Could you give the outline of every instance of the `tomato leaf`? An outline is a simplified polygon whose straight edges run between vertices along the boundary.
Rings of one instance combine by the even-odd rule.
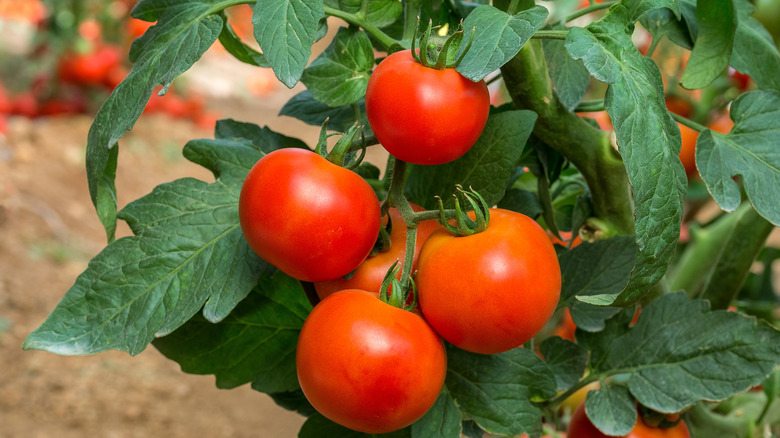
[[[338,0],[338,8],[343,11],[352,14],[360,14],[364,15],[366,20],[377,27],[383,27],[394,23],[400,16],[403,11],[403,3],[396,0]],[[366,3],[366,8],[364,13],[363,7],[363,3]]]
[[[626,436],[632,431],[637,419],[637,411],[635,403],[628,390],[625,386],[615,385],[608,385],[596,390],[589,391],[586,397],[585,404],[586,413],[593,425],[606,435],[613,436]]]
[[[251,382],[254,389],[268,393],[288,392],[299,389],[295,363],[295,347],[300,329],[311,307],[298,282],[277,270],[273,275],[264,277],[257,288],[244,299],[226,319],[215,324],[197,315],[169,335],[155,340],[153,344],[163,355],[179,363],[183,372],[195,374],[213,374],[216,378],[216,386],[225,389],[232,388]]]
[[[775,225],[780,225],[780,203],[777,195],[780,191],[780,157],[777,153],[777,139],[780,134],[780,92],[767,90],[744,93],[732,103],[731,112],[735,125],[730,133],[723,134],[707,129],[701,132],[698,138],[696,149],[696,163],[700,174],[713,198],[721,208],[727,211],[733,211],[741,202],[740,186],[730,178],[740,175],[748,198],[759,214]]]
[[[733,5],[731,0],[711,0],[706,3],[697,4],[695,12],[698,27],[694,46],[691,55],[681,79],[681,83],[685,88],[692,89],[702,88],[710,84],[727,68],[732,51],[737,20]]]
[[[307,145],[299,139],[287,136],[273,131],[267,127],[261,127],[251,123],[241,122],[230,119],[224,119],[218,121],[215,128],[215,139],[240,140],[238,139],[247,140],[255,147],[264,153],[268,153],[278,149],[291,147],[308,149]],[[199,160],[198,164],[203,164]]]
[[[472,45],[456,69],[459,73],[475,82],[481,80],[513,58],[541,26],[548,15],[547,9],[537,5],[513,15],[508,14],[490,5],[482,5],[473,10],[466,18],[463,23],[464,33],[464,46],[469,40],[471,30],[475,29]]]
[[[671,41],[680,46],[689,49],[693,48],[693,42],[685,20],[680,20],[671,9],[664,8],[649,12],[640,18],[641,25],[652,35],[654,40],[660,41],[663,37],[667,37]],[[684,2],[681,6],[682,10],[687,6]]]
[[[641,312],[635,326],[629,329],[625,323],[626,311],[614,323],[610,321],[606,330],[598,335],[577,331],[577,342],[591,350],[591,368],[596,373],[625,373],[630,392],[641,404],[662,413],[676,413],[702,400],[721,400],[758,384],[780,364],[780,332],[766,323],[737,313],[723,310],[710,311],[708,302],[703,300],[689,300],[684,293],[673,293],[654,300]]]
[[[365,32],[355,28],[340,28],[329,46],[304,70],[301,80],[317,100],[331,107],[337,107],[351,104],[364,97],[370,74],[374,64],[373,48],[370,40]]]
[[[237,36],[228,22],[226,22],[219,36],[219,40],[225,50],[238,60],[247,64],[260,67],[271,67],[263,54],[258,52],[254,49],[243,43],[239,37]]]
[[[511,188],[505,192],[504,196],[497,204],[499,208],[515,211],[526,215],[532,218],[536,218],[544,211],[539,197],[533,191]]]
[[[132,44],[130,56],[134,63],[132,70],[116,88],[98,111],[88,134],[86,160],[88,184],[91,198],[109,240],[113,240],[115,235],[117,206],[116,201],[115,175],[118,152],[118,141],[135,123],[149,99],[155,86],[163,84],[163,94],[176,77],[188,69],[216,40],[223,27],[223,18],[217,14],[221,7],[219,3],[207,0],[142,0],[133,10],[133,16],[140,19],[157,22]]]
[[[603,329],[605,320],[614,315],[618,309],[613,307],[597,307],[587,302],[591,299],[598,299],[602,296],[612,296],[623,290],[629,279],[634,263],[636,251],[636,244],[631,236],[616,236],[611,238],[597,241],[593,243],[584,242],[571,250],[565,252],[559,256],[562,276],[562,290],[559,306],[570,306],[572,317],[577,327],[589,331],[597,331]]]
[[[760,88],[780,91],[780,55],[772,37],[762,24],[751,16],[755,7],[747,0],[733,0],[738,19],[738,25],[734,38],[734,43],[730,63],[735,69],[750,76]]]
[[[320,21],[325,18],[322,0],[269,0],[255,3],[253,10],[252,23],[254,27],[254,36],[278,79],[289,88],[293,87],[299,80],[308,62],[312,45],[320,36]]]
[[[572,28],[567,38],[566,47],[572,57],[583,60],[590,73],[597,79],[608,84],[604,103],[614,125],[619,149],[633,190],[635,210],[635,238],[639,249],[630,280],[621,294],[601,295],[602,303],[627,305],[637,301],[664,275],[675,249],[680,230],[683,202],[686,191],[687,181],[683,167],[678,157],[681,143],[680,131],[666,109],[661,75],[653,61],[641,55],[631,40],[632,25],[638,18],[651,10],[666,7],[675,10],[676,2],[658,0],[654,1],[624,1],[612,7],[600,21],[592,23],[586,28]]]
[[[411,438],[411,428],[408,427],[397,431],[384,434],[371,434],[355,431],[342,426],[335,423],[318,413],[313,413],[305,422],[299,431],[298,438]]]
[[[544,340],[540,346],[540,352],[551,369],[555,377],[557,386],[556,391],[566,390],[576,384],[584,374],[588,360],[588,352],[580,346],[572,342],[557,336],[553,336]]]
[[[462,421],[460,412],[453,399],[445,387],[435,403],[426,414],[411,426],[411,434],[412,438],[443,438],[460,437],[462,429]]]
[[[276,404],[285,409],[297,412],[307,417],[315,413],[316,411],[308,401],[302,391],[299,389],[294,391],[280,392],[272,393],[268,394]]]
[[[335,107],[331,107],[317,100],[310,91],[305,90],[292,97],[281,109],[279,115],[289,116],[300,120],[307,124],[315,126],[322,126],[326,119],[328,119],[328,129],[340,132],[345,132],[356,122],[355,111],[350,105]],[[369,135],[371,132],[369,124],[365,114],[365,100],[362,98],[356,102],[360,111],[360,122],[364,127],[365,134]]]
[[[466,419],[473,419],[487,432],[499,434],[514,435],[526,433],[532,436],[540,436],[542,429],[541,422],[542,410],[530,401],[537,398],[548,399],[555,395],[556,381],[551,369],[531,350],[517,348],[500,354],[484,355],[470,353],[448,345],[448,370],[445,385]]]
[[[202,308],[205,319],[216,322],[226,317],[235,306],[271,268],[249,249],[238,225],[238,189],[250,168],[263,154],[247,140],[197,140],[186,144],[184,151],[186,158],[211,170],[217,179],[211,184],[188,178],[161,185],[145,196],[127,206],[120,214],[137,235],[114,241],[94,258],[43,324],[27,338],[23,347],[70,355],[92,354],[110,349],[122,350],[134,355],[144,350],[154,337],[170,333],[183,324]]]
[[[429,209],[434,209],[438,206],[435,196],[439,196],[446,201],[450,201],[455,191],[455,185],[459,184],[465,187],[471,187],[482,195],[489,205],[494,205],[503,198],[507,186],[532,130],[537,117],[534,112],[526,110],[515,110],[490,115],[483,131],[476,143],[468,152],[458,159],[449,163],[435,166],[412,166],[406,186],[411,201]]]
[[[571,111],[580,103],[585,94],[590,83],[590,74],[583,64],[581,60],[576,60],[570,57],[565,48],[564,41],[549,39],[543,40],[543,48],[550,75],[555,88],[555,92],[565,107]],[[557,26],[552,29],[563,29],[563,26]]]

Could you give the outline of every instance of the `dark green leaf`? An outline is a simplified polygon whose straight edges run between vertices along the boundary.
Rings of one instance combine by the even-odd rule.
[[[738,26],[734,38],[734,43],[730,63],[735,69],[750,76],[760,88],[780,91],[780,54],[769,32],[755,19],[751,15],[754,9],[753,5],[747,0],[733,0],[737,12]]]
[[[637,419],[637,411],[634,400],[625,386],[612,385],[588,392],[585,402],[586,413],[591,422],[603,433],[610,436],[626,436],[632,431]]]
[[[681,83],[685,88],[692,89],[702,88],[710,84],[727,68],[732,51],[732,47],[734,40],[734,32],[737,22],[732,0],[710,0],[705,3],[696,4],[696,20],[698,27],[695,43],[685,70],[681,79]]]
[[[623,289],[630,275],[636,251],[636,245],[631,236],[616,236],[611,238],[597,241],[593,243],[585,242],[569,251],[564,252],[559,258],[562,276],[561,305],[569,305],[576,302],[575,296],[582,300],[595,296],[606,295],[611,295]]]
[[[676,10],[676,3],[670,0],[642,1],[626,1],[612,7],[602,19],[584,28],[573,28],[568,34],[566,47],[572,57],[583,60],[590,73],[599,80],[609,84],[605,98],[605,105],[614,125],[619,149],[633,190],[635,210],[635,238],[639,248],[631,278],[622,293],[602,296],[604,304],[618,303],[625,306],[637,301],[663,276],[674,252],[678,240],[687,180],[678,156],[681,144],[680,131],[666,109],[661,76],[654,62],[639,53],[630,38],[634,22],[647,12],[662,7]]]
[[[394,23],[403,11],[403,6],[402,2],[395,0],[367,0],[366,3],[365,19],[377,27],[383,27]],[[338,7],[343,11],[352,14],[364,13],[362,9],[364,0],[338,0]]]
[[[215,130],[215,136],[217,139],[238,140],[247,140],[258,149],[265,153],[268,153],[278,149],[291,147],[308,149],[307,144],[296,138],[286,136],[271,130],[267,127],[260,127],[251,123],[241,122],[230,119],[224,119],[217,122]]]
[[[612,347],[612,343],[627,332],[635,312],[633,308],[628,308],[620,311],[613,317],[605,321],[604,328],[597,333],[580,330],[575,330],[575,335],[576,343],[590,352],[589,363],[589,369],[597,371],[603,370],[610,371],[603,364],[606,357]]]
[[[678,412],[701,400],[721,400],[758,384],[780,363],[780,332],[767,324],[754,318],[723,310],[709,311],[708,302],[701,300],[689,300],[684,293],[673,293],[656,298],[641,313],[635,326],[620,336],[583,336],[584,345],[580,340],[581,332],[577,332],[577,342],[593,351],[599,351],[599,362],[590,364],[598,372],[625,372],[628,377],[628,386],[632,395],[643,405],[662,413]],[[611,320],[606,330],[616,335],[620,330],[612,330]]]
[[[112,349],[138,354],[157,336],[169,333],[183,324],[202,308],[206,319],[219,322],[245,296],[269,268],[247,245],[238,223],[238,188],[249,169],[262,155],[257,149],[244,142],[202,141],[188,143],[184,154],[215,172],[217,179],[212,185],[193,179],[184,179],[158,186],[152,193],[128,205],[121,214],[137,235],[115,241],[96,256],[43,324],[28,337],[24,348],[45,350],[61,354],[76,355],[90,354]]]
[[[485,355],[469,353],[448,345],[448,372],[445,385],[465,418],[474,420],[485,430],[492,433],[515,435],[522,433],[537,436],[542,432],[541,424],[542,410],[530,401],[537,398],[548,399],[555,395],[556,380],[549,367],[534,353],[528,349],[517,348],[501,354]]]
[[[315,99],[313,94],[310,91],[306,90],[292,97],[282,108],[279,114],[296,118],[310,125],[317,126],[321,126],[328,118],[328,128],[340,132],[346,132],[356,121],[355,109],[350,105],[333,108]],[[360,112],[360,118],[359,122],[363,125],[367,136],[371,131],[365,113],[365,102],[362,98],[355,103],[359,106]]]
[[[490,5],[482,5],[473,10],[463,22],[465,33],[464,44],[468,41],[471,30],[475,29],[472,45],[460,64],[456,68],[462,75],[474,81],[481,80],[513,58],[531,37],[542,25],[548,14],[547,9],[537,5],[512,16]]]
[[[603,307],[575,300],[571,303],[570,308],[572,319],[577,328],[591,332],[597,332],[603,330],[605,326],[605,321],[617,314],[622,309],[618,307]],[[582,297],[587,299],[587,296]]]
[[[268,0],[256,2],[253,9],[252,23],[254,27],[254,34],[267,60],[271,65],[278,79],[289,88],[293,87],[299,80],[308,61],[313,43],[320,37],[320,22],[325,17],[322,0]]]
[[[366,33],[356,28],[340,28],[328,48],[320,54],[304,72],[301,80],[317,100],[331,107],[337,107],[352,104],[364,97],[371,70],[374,65],[373,49],[370,41]]]
[[[740,175],[749,200],[760,214],[775,225],[780,225],[780,157],[777,152],[777,140],[780,135],[780,91],[755,91],[740,95],[731,105],[731,115],[736,125],[729,134],[721,134],[707,129],[701,132],[697,141],[696,154],[697,167],[712,196],[721,208],[727,211],[734,211],[741,201],[740,187],[730,178]]]
[[[239,37],[234,32],[228,22],[225,22],[223,29],[219,36],[219,41],[226,50],[230,54],[240,61],[254,66],[263,67],[270,67],[270,65],[262,53],[260,53],[243,43]]]
[[[586,368],[588,360],[588,353],[585,349],[570,341],[564,339],[557,336],[553,336],[543,341],[540,346],[540,351],[555,376],[557,384],[556,390],[560,391],[569,389],[582,378]]]
[[[469,438],[483,438],[486,432],[475,422],[471,420],[464,420],[462,423],[462,434]]]
[[[498,207],[505,209],[522,213],[532,218],[535,218],[541,214],[543,210],[541,202],[535,193],[527,190],[515,189],[510,189],[505,192],[504,196],[498,203]]]
[[[169,335],[155,340],[153,345],[170,359],[180,363],[183,372],[195,374],[214,374],[218,388],[233,388],[252,381],[253,388],[266,393],[288,392],[299,389],[295,367],[295,347],[300,329],[311,307],[298,282],[277,270],[273,275],[263,277],[257,290],[246,297],[225,320],[215,325],[197,316]]]
[[[693,48],[693,42],[685,20],[679,20],[675,13],[669,9],[664,8],[656,10],[650,12],[641,17],[640,21],[643,27],[650,32],[654,40],[660,41],[663,37],[667,37],[676,44],[682,47],[689,49]],[[682,3],[681,9],[685,9],[686,4]]]
[[[460,184],[465,188],[471,187],[482,195],[490,206],[502,199],[510,178],[521,155],[536,120],[537,116],[534,112],[525,110],[505,112],[489,116],[486,126],[476,143],[464,156],[452,162],[435,166],[413,166],[409,176],[407,187],[410,193],[410,200],[426,208],[436,208],[437,203],[434,197],[438,195],[444,200],[449,200],[455,192],[455,185]]]
[[[590,82],[590,75],[588,71],[580,60],[576,60],[570,57],[565,48],[564,41],[548,39],[543,42],[544,52],[551,78],[555,87],[555,91],[563,104],[567,109],[572,110],[580,103],[586,92]],[[563,29],[562,25],[553,29]]]
[[[303,425],[298,434],[298,438],[411,438],[410,428],[405,428],[398,431],[384,434],[371,434],[355,431],[334,423],[318,413],[315,413],[310,416]]]
[[[86,167],[90,195],[109,239],[113,240],[115,234],[117,206],[114,182],[117,156],[117,142],[125,132],[132,128],[150,97],[155,86],[163,85],[163,94],[175,78],[188,69],[216,40],[223,28],[223,20],[217,13],[223,6],[215,1],[203,0],[143,0],[133,10],[134,17],[157,23],[133,43],[130,55],[134,63],[132,70],[122,82],[117,86],[98,112],[88,134]]]
[[[298,390],[286,392],[281,392],[268,394],[276,404],[285,409],[297,412],[305,416],[309,416],[315,413],[316,411],[308,401],[302,391],[299,388]]]
[[[462,425],[461,415],[454,401],[445,387],[436,402],[426,414],[411,426],[411,434],[413,438],[459,438],[461,433]]]

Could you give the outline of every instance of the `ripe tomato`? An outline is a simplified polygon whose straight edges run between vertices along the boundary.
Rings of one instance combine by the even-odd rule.
[[[424,415],[437,399],[443,386],[446,373],[446,353],[441,339],[420,316],[382,302],[375,293],[357,290],[346,290],[330,295],[316,306],[304,322],[297,345],[296,359],[298,379],[304,394],[315,409],[334,422],[355,430],[368,433],[386,433],[406,427]]]
[[[633,430],[622,438],[690,438],[690,433],[684,421],[681,421],[671,428],[651,427],[645,424],[639,416]],[[590,421],[587,417],[585,410],[585,405],[583,402],[575,411],[570,422],[567,433],[569,438],[612,438],[598,430]]]
[[[379,64],[371,76],[366,89],[366,112],[370,126],[379,141],[389,153],[402,160],[416,164],[442,164],[459,158],[472,147],[482,132],[488,117],[490,97],[485,81],[474,83],[451,68],[441,70],[425,67],[414,60],[409,49],[391,54]]]
[[[66,82],[85,85],[96,85],[101,84],[108,79],[110,73],[121,61],[120,48],[108,45],[101,45],[91,52],[84,54],[78,54],[70,53],[64,55],[59,64],[58,69],[60,79]]]
[[[559,300],[561,288],[561,273],[556,253],[545,230],[530,218],[522,214],[502,209],[490,209],[490,220],[487,230],[467,237],[454,237],[442,227],[433,233],[424,244],[419,257],[417,282],[420,307],[427,321],[444,339],[465,350],[482,354],[499,353],[519,346],[534,336],[551,317]]]
[[[364,260],[374,246],[380,226],[380,210],[377,197],[368,183],[355,173],[331,163],[316,153],[302,149],[289,148],[274,151],[261,158],[248,173],[239,197],[239,217],[242,230],[249,245],[260,257],[294,278],[306,281],[322,281],[337,278],[351,272]]]
[[[677,124],[680,130],[682,143],[681,149],[679,155],[679,157],[685,169],[686,175],[690,178],[698,174],[695,162],[695,151],[696,143],[698,138],[699,132],[682,124],[678,123]]]
[[[394,262],[399,261],[399,269],[397,277],[400,278],[406,247],[406,227],[397,208],[391,208],[388,213],[393,223],[390,235],[390,247],[387,251],[381,252],[368,258],[354,271],[349,279],[339,278],[325,282],[319,282],[314,284],[318,297],[322,299],[331,294],[344,289],[357,289],[375,292],[379,292],[384,277]],[[437,221],[424,221],[418,225],[413,270],[416,266],[417,257],[423,244],[428,237],[438,226]],[[412,203],[412,207],[416,212],[424,209],[419,206]]]

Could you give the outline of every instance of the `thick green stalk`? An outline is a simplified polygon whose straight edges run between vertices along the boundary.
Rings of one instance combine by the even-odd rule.
[[[582,174],[591,190],[594,214],[599,220],[587,223],[607,236],[617,234],[632,234],[634,230],[633,223],[632,203],[627,175],[621,158],[611,144],[609,135],[589,124],[575,114],[567,110],[555,95],[540,41],[530,40],[516,56],[501,68],[505,84],[515,105],[519,108],[534,110],[539,117],[534,129],[534,134],[571,161]]]
[[[324,6],[324,11],[326,15],[340,18],[349,23],[363,28],[367,32],[376,38],[387,50],[394,46],[404,46],[401,42],[394,39],[385,33],[363,17],[355,14],[351,14],[328,6]]]

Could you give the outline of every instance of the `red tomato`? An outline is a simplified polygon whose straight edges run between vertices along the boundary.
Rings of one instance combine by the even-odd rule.
[[[684,421],[681,421],[671,428],[651,427],[642,422],[641,415],[637,420],[636,424],[631,432],[622,438],[690,438],[690,433]],[[571,419],[567,433],[569,438],[612,438],[598,430],[590,421],[587,417],[585,410],[585,405],[583,402],[575,411]]]
[[[389,215],[393,222],[390,237],[391,244],[389,249],[366,259],[352,274],[349,279],[339,278],[325,282],[319,282],[314,284],[318,297],[322,299],[331,294],[344,289],[357,289],[375,292],[379,292],[384,277],[394,262],[399,261],[399,270],[396,278],[400,278],[406,247],[406,226],[396,208],[389,209]],[[416,266],[417,257],[423,244],[428,237],[438,226],[437,221],[424,221],[418,225],[414,260],[413,273]],[[422,207],[412,204],[412,208],[416,211],[423,211]]]
[[[732,81],[739,91],[743,92],[749,89],[751,84],[752,79],[749,75],[742,73],[731,67],[728,67],[728,76]]]
[[[476,83],[467,79],[451,68],[440,70],[426,67],[414,61],[410,49],[391,54],[377,66],[368,83],[366,93],[366,112],[370,126],[379,141],[389,153],[402,160],[416,164],[442,164],[459,158],[472,147],[482,132],[488,117],[490,96],[484,80]]]
[[[249,245],[260,257],[294,278],[306,281],[326,281],[343,276],[355,269],[367,256],[375,244],[380,225],[380,210],[377,197],[368,183],[355,173],[331,163],[316,153],[302,149],[289,148],[274,151],[261,158],[248,173],[240,194],[239,205],[239,217],[242,230]]]
[[[426,319],[444,339],[465,350],[482,354],[499,353],[519,346],[533,337],[551,317],[559,300],[561,288],[561,273],[556,253],[544,229],[530,218],[522,214],[500,209],[491,209],[489,226],[486,231],[465,237],[454,237],[442,227],[429,236],[420,253],[417,281],[420,307]]]
[[[685,169],[686,175],[690,178],[698,174],[695,162],[695,149],[699,133],[699,132],[682,124],[678,123],[677,124],[680,130],[682,143],[679,157]]]
[[[15,115],[19,115],[30,118],[35,118],[38,114],[38,101],[35,95],[30,92],[24,92],[12,98],[11,105],[10,114]]]
[[[414,422],[426,413],[438,398],[446,376],[446,353],[441,340],[421,316],[389,305],[378,299],[376,294],[358,290],[344,290],[329,296],[317,305],[304,322],[298,342],[296,355],[297,373],[301,388],[307,399],[317,411],[334,422],[355,430],[368,433],[385,433],[400,429]]]
[[[680,115],[684,117],[688,117],[692,114],[694,109],[690,102],[682,98],[677,96],[670,95],[665,97],[665,103],[669,111],[676,114]]]
[[[75,54],[71,53],[63,55],[58,68],[60,79],[64,81],[77,84],[90,85],[100,84],[108,80],[110,73],[121,61],[120,49],[114,46],[107,45],[103,45],[98,47],[92,52],[84,54]]]
[[[559,231],[559,235],[565,240],[560,239],[554,235],[548,230],[548,234],[552,243],[568,248],[569,243],[572,238],[573,233],[565,231]],[[576,247],[583,242],[579,235],[576,235],[571,243],[571,249]]]
[[[581,117],[594,118],[602,130],[609,131],[614,130],[611,119],[605,109],[604,111],[590,112],[582,112],[577,114]]]

